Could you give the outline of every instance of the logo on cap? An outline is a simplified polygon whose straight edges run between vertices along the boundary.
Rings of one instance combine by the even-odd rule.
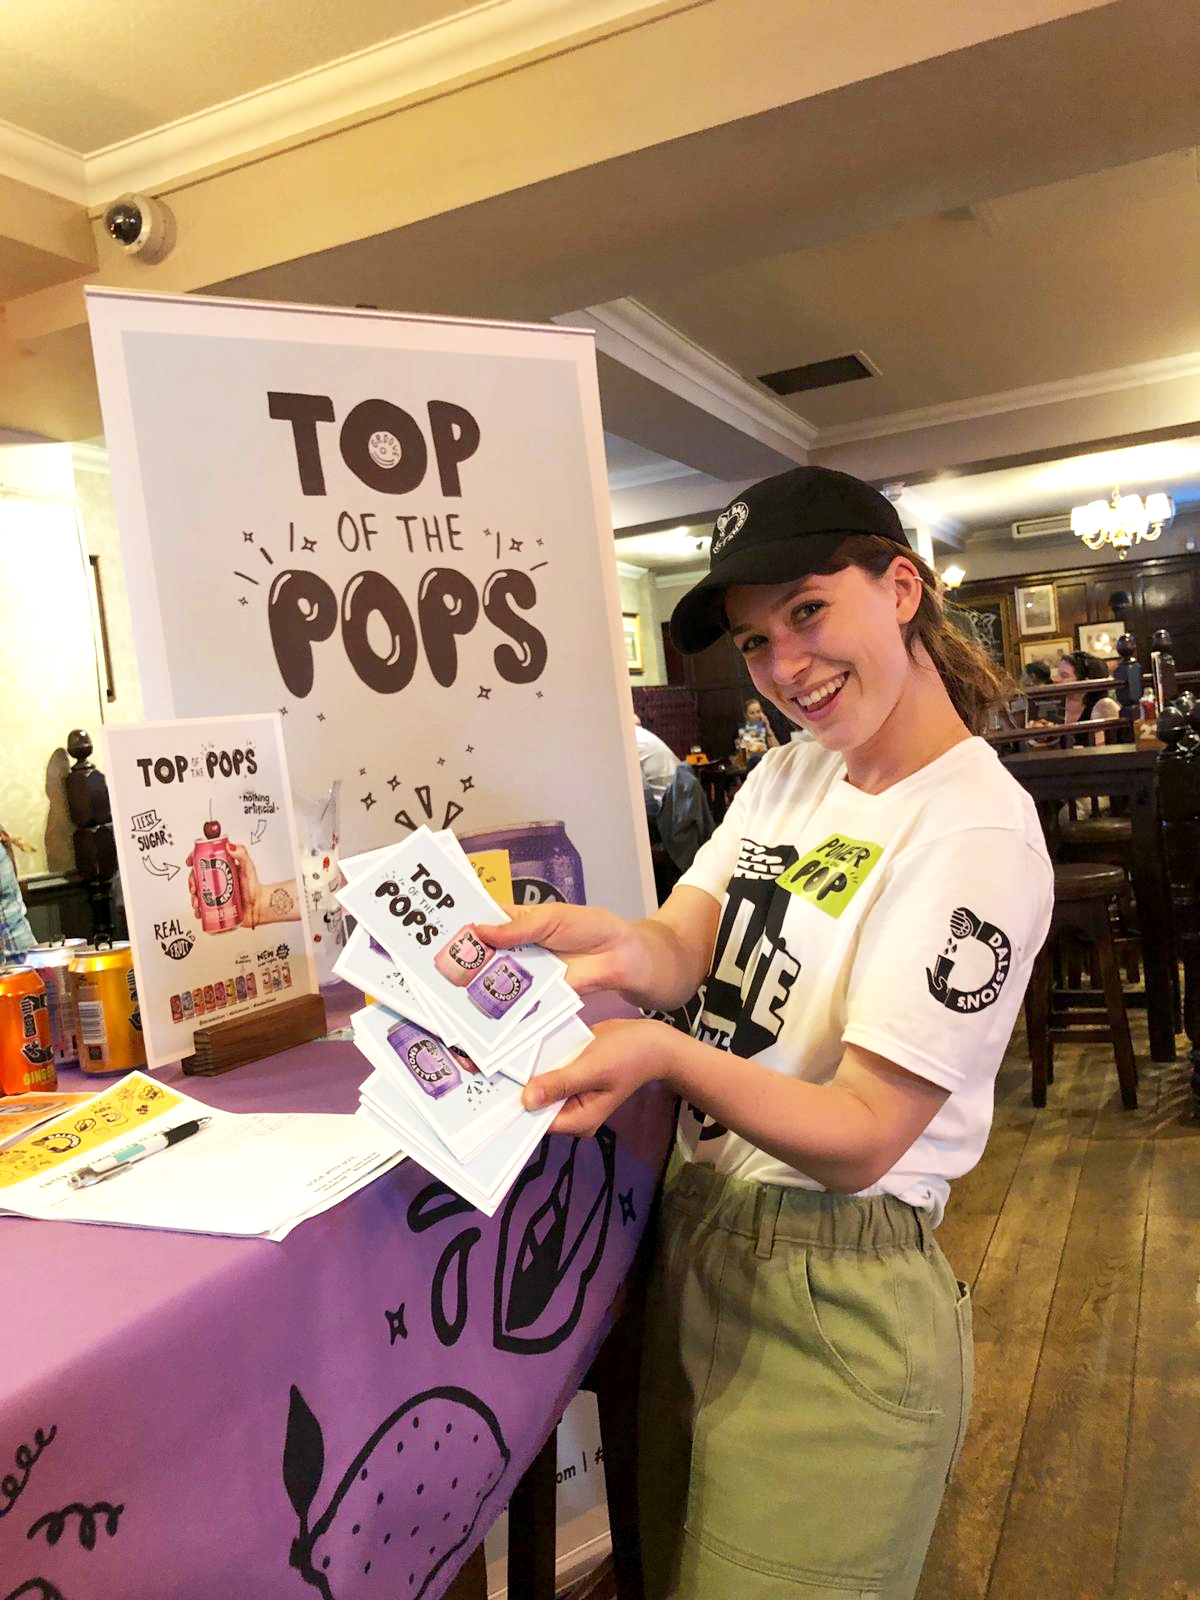
[[[749,506],[743,501],[736,501],[716,518],[716,532],[710,548],[710,560],[719,556],[726,547],[745,525],[749,515]]]

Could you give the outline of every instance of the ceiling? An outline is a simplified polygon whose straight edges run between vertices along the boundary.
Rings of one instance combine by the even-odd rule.
[[[0,101],[6,122],[81,153],[93,152],[387,41],[401,33],[410,34],[468,9],[458,0],[406,0],[402,7],[384,0],[338,0],[335,15],[323,0],[103,0],[38,0],[37,6],[6,5],[0,56]]]
[[[47,0],[6,15],[0,59],[0,428],[77,439],[100,429],[80,290],[82,283],[577,323],[595,328],[614,521],[620,534],[700,528],[749,481],[807,458],[898,487],[903,513],[945,550],[1113,488],[1166,488],[1182,506],[1200,499],[1200,99],[1195,86],[1200,9],[1174,0],[1000,0],[988,7],[917,0],[903,30],[880,27],[880,0],[411,0],[403,7],[343,0],[334,30],[317,0],[109,0]],[[162,195],[176,215],[178,247],[154,268],[116,251],[101,225],[105,203],[124,188]],[[759,382],[760,374],[858,351],[877,369],[868,380],[779,399]],[[656,567],[695,559],[692,531],[675,554],[621,538],[621,558]],[[1105,456],[1155,442],[1156,454]]]
[[[821,428],[1144,362],[1200,348],[1200,181],[1195,147],[914,220],[822,246],[763,258],[715,273],[701,273],[640,297],[657,315],[747,377],[862,350],[880,372],[876,377],[795,396],[784,403]]]

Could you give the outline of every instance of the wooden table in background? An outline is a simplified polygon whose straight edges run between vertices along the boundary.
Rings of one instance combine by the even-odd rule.
[[[1129,744],[1053,751],[1029,750],[1001,757],[1005,766],[1036,801],[1049,846],[1053,849],[1058,823],[1058,809],[1065,801],[1096,796],[1127,797],[1133,830],[1133,887],[1142,923],[1143,956],[1151,1057],[1157,1062],[1175,1061],[1175,987],[1172,980],[1173,948],[1170,907],[1157,804],[1156,752]]]

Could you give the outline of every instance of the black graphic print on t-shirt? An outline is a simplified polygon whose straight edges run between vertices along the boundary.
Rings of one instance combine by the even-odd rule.
[[[734,874],[727,891],[710,968],[703,990],[703,1004],[694,1030],[696,1038],[743,1057],[751,1057],[777,1039],[782,1027],[784,1005],[800,969],[800,962],[790,955],[780,929],[793,897],[776,880],[798,861],[796,848],[789,845],[766,847],[743,838]],[[699,1137],[704,1142],[724,1135],[727,1130],[690,1105],[687,1109],[703,1124]]]

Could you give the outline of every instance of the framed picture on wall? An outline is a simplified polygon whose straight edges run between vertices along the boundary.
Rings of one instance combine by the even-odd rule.
[[[982,644],[999,670],[1014,676],[1018,674],[1016,609],[1011,591],[994,594],[975,594],[947,604],[947,613],[962,628]]]
[[[1022,641],[1019,646],[1020,663],[1023,671],[1034,661],[1045,660],[1053,670],[1062,656],[1071,652],[1074,647],[1072,640],[1066,636],[1030,641]]]
[[[1116,641],[1126,634],[1126,624],[1119,620],[1106,620],[1092,623],[1077,624],[1078,649],[1110,662],[1117,660]]]
[[[636,612],[622,612],[622,624],[625,647],[626,664],[631,675],[641,675],[644,671],[640,625],[640,615]]]
[[[1020,631],[1023,636],[1057,633],[1058,623],[1055,586],[1051,583],[1017,588],[1016,593],[1016,602]]]

